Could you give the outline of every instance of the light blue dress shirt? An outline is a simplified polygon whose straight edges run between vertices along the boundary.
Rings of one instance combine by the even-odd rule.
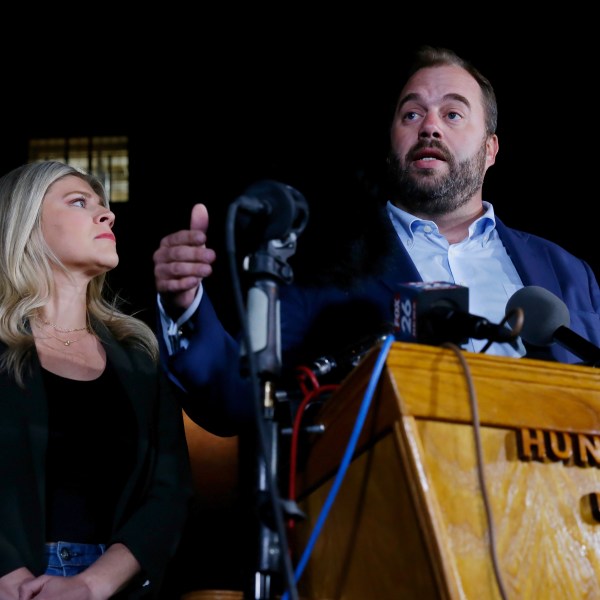
[[[388,202],[387,211],[401,242],[408,252],[424,282],[443,281],[465,286],[469,289],[469,310],[471,314],[484,317],[493,323],[499,324],[505,316],[505,308],[509,299],[523,284],[497,233],[493,205],[483,201],[485,213],[470,225],[467,237],[459,243],[450,244],[433,221],[420,219],[400,209]],[[526,353],[520,338],[515,349],[509,344],[492,344],[485,354],[520,357]],[[472,339],[462,348],[477,353],[487,344],[487,340],[477,340]]]
[[[181,348],[188,348],[189,342],[182,329],[197,309],[200,303],[203,293],[203,286],[200,284],[195,297],[192,303],[184,313],[175,321],[166,313],[160,298],[160,294],[157,294],[157,302],[159,310],[159,314],[162,333],[169,355],[171,355]]]

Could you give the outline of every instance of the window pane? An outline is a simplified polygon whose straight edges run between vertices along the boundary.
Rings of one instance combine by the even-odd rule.
[[[129,180],[128,139],[126,136],[90,137],[35,139],[29,140],[29,163],[41,160],[58,160],[93,173],[102,181],[106,189],[107,196],[110,202],[125,202],[129,200]]]

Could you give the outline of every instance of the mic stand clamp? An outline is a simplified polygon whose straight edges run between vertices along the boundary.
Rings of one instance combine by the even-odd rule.
[[[293,279],[293,272],[291,267],[286,263],[287,259],[295,254],[297,238],[297,234],[293,232],[283,239],[277,239],[269,240],[266,244],[262,244],[258,251],[245,257],[243,264],[243,270],[252,275],[253,279],[258,280],[266,277],[287,284],[291,283]]]

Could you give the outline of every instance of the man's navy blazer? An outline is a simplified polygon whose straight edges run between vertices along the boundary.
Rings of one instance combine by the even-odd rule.
[[[394,236],[390,253],[380,274],[364,277],[348,288],[335,285],[313,286],[288,285],[280,287],[282,364],[284,369],[292,369],[311,360],[346,347],[370,334],[389,330],[393,319],[393,298],[400,284],[422,281],[418,271],[398,237]],[[167,358],[163,340],[161,349],[166,365],[188,392],[181,400],[189,416],[208,429],[220,434],[229,434],[227,420],[247,417],[252,409],[248,396],[247,383],[239,375],[240,350],[237,341],[224,330],[206,293],[194,318],[190,347]],[[535,235],[507,227],[496,217],[497,231],[525,287],[535,285],[549,290],[565,303],[570,313],[570,328],[596,346],[600,346],[600,287],[590,266],[555,243]],[[527,356],[567,363],[578,363],[582,360],[556,343],[547,348],[534,348],[526,344]]]

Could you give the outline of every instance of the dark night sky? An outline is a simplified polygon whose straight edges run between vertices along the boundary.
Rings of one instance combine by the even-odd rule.
[[[487,20],[463,33],[455,30],[451,11],[435,29],[424,15],[404,11],[400,16],[372,11],[323,20],[300,14],[295,20],[278,14],[252,25],[238,14],[235,28],[229,21],[203,20],[197,27],[178,14],[181,35],[169,38],[155,24],[122,45],[103,42],[107,50],[77,54],[77,45],[70,47],[73,63],[42,61],[8,63],[7,71],[14,75],[4,101],[0,163],[5,170],[21,162],[27,136],[98,134],[128,135],[131,143],[131,203],[118,213],[117,230],[121,260],[116,279],[143,305],[151,305],[151,254],[163,234],[187,225],[192,204],[202,200],[211,210],[211,242],[221,253],[217,269],[222,275],[228,265],[222,251],[226,208],[252,182],[269,177],[291,184],[305,195],[311,207],[311,220],[331,220],[308,225],[328,233],[333,244],[339,224],[332,216],[348,206],[350,227],[353,215],[348,194],[359,172],[378,172],[387,151],[387,126],[399,87],[399,77],[410,50],[422,42],[448,46],[474,62],[494,84],[499,102],[499,156],[487,176],[483,194],[507,224],[548,237],[587,260],[600,275],[600,260],[595,248],[597,201],[594,145],[598,118],[596,87],[590,74],[598,71],[593,41],[582,28],[586,16],[571,24],[563,19],[541,31],[535,22],[528,24],[510,19],[503,25]],[[106,40],[117,41],[123,29],[109,31]],[[315,243],[308,230],[298,245]],[[577,41],[567,47],[563,41],[567,34]],[[167,19],[164,29],[175,22]]]

